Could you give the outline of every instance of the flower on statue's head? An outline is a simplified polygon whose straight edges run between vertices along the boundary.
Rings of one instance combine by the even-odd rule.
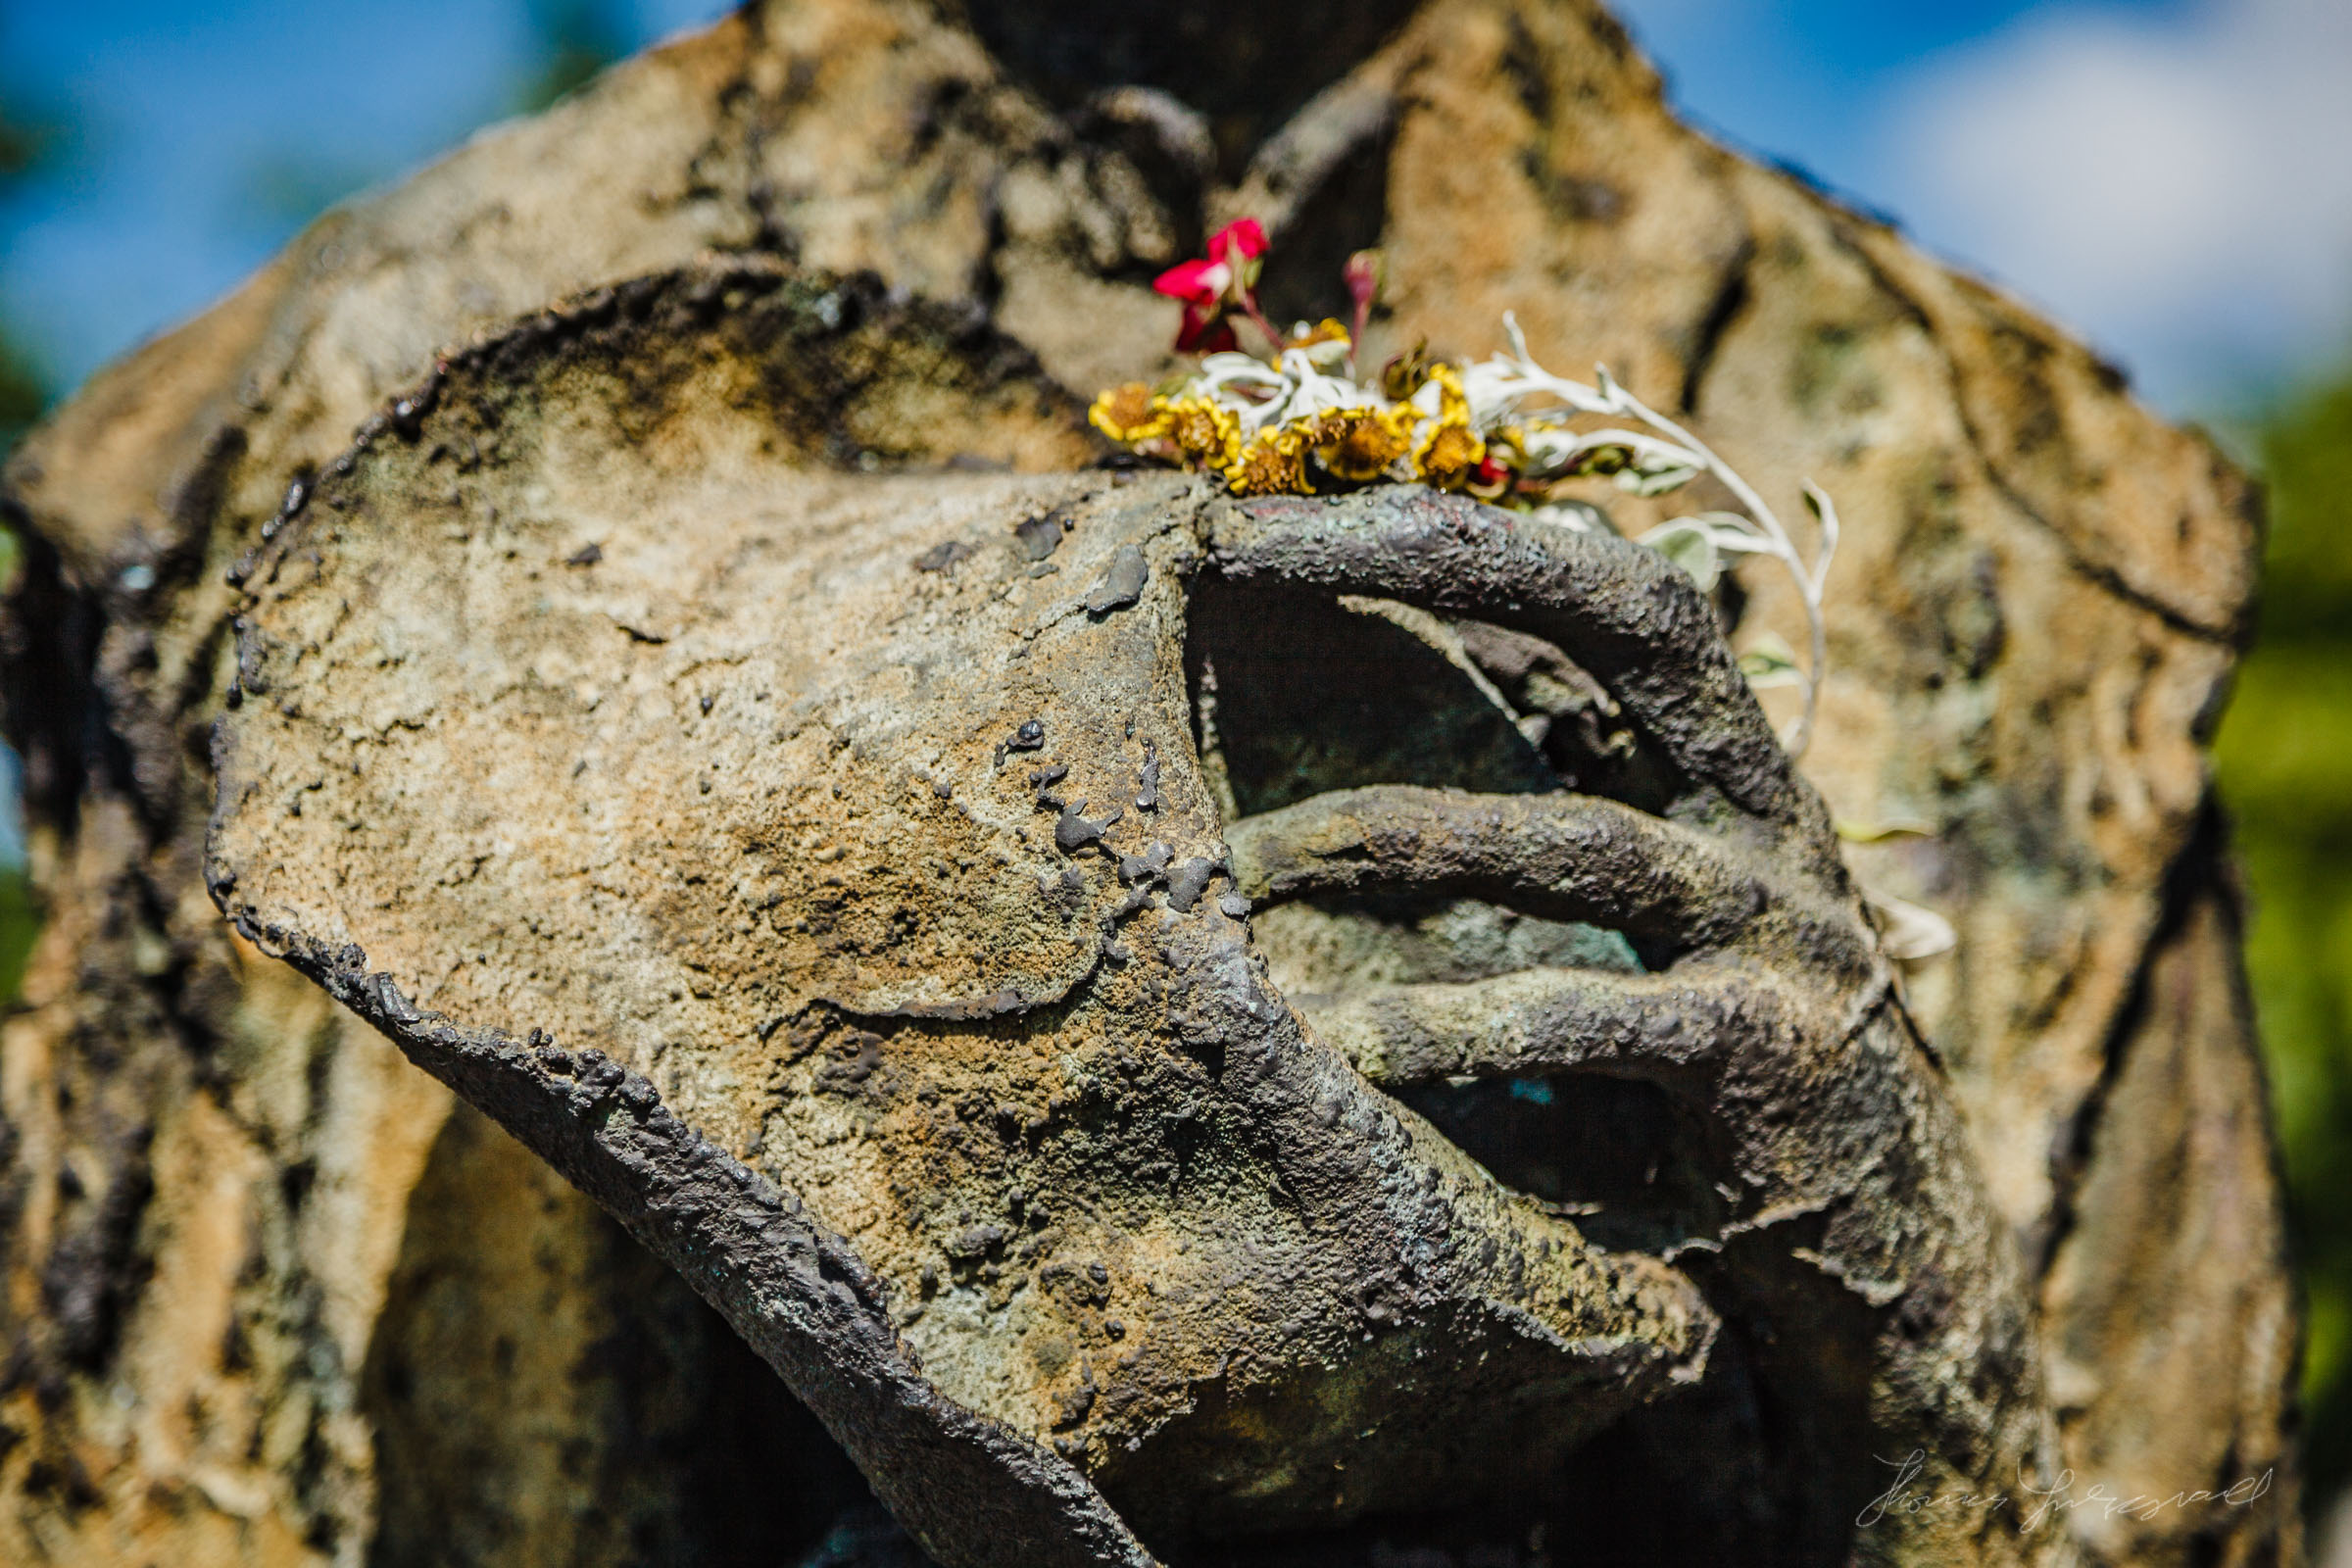
[[[1304,464],[1304,439],[1297,429],[1278,427],[1261,431],[1243,446],[1237,459],[1225,471],[1230,488],[1236,495],[1309,494],[1312,488]]]
[[[1423,435],[1412,453],[1416,469],[1422,480],[1437,488],[1451,490],[1465,487],[1482,474],[1487,459],[1486,444],[1466,422],[1446,420],[1435,423]]]
[[[1134,445],[1167,434],[1170,422],[1165,400],[1154,396],[1150,388],[1139,382],[1129,382],[1101,393],[1087,412],[1090,422],[1115,443]]]
[[[1253,290],[1268,244],[1262,225],[1254,219],[1246,218],[1229,224],[1210,237],[1205,258],[1189,261],[1164,270],[1153,282],[1153,290],[1183,303],[1184,315],[1176,345],[1179,352],[1201,353],[1231,350],[1238,344],[1227,315],[1237,308],[1254,316],[1256,312]]]
[[[1470,423],[1470,406],[1459,371],[1451,365],[1441,362],[1427,366],[1423,381],[1408,400],[1423,414],[1446,423],[1466,425]]]
[[[1489,450],[1484,455],[1462,487],[1475,498],[1492,501],[1499,499],[1509,493],[1517,476],[1512,467],[1494,451]]]
[[[1315,495],[1382,481],[1412,481],[1552,517],[1585,532],[1607,521],[1596,510],[1547,498],[1554,480],[1606,475],[1637,496],[1663,495],[1710,472],[1748,504],[1748,514],[1705,513],[1656,526],[1637,541],[1669,552],[1659,541],[1698,539],[1709,557],[1703,581],[1713,578],[1716,553],[1769,554],[1787,565],[1802,598],[1815,648],[1823,647],[1820,582],[1838,535],[1836,513],[1817,489],[1804,492],[1822,526],[1816,559],[1808,566],[1769,510],[1681,426],[1649,411],[1598,368],[1592,386],[1554,376],[1535,363],[1514,318],[1503,317],[1511,351],[1470,366],[1434,358],[1423,340],[1361,380],[1356,355],[1382,279],[1376,253],[1351,256],[1343,274],[1355,312],[1352,326],[1331,318],[1283,332],[1267,320],[1252,292],[1266,238],[1257,223],[1245,220],[1216,233],[1206,258],[1166,271],[1154,286],[1185,306],[1184,347],[1219,346],[1157,395],[1140,382],[1102,391],[1088,411],[1093,425],[1144,458],[1217,476],[1236,496]],[[1819,654],[1803,671],[1806,705],[1788,743],[1793,753],[1810,732],[1821,670]],[[1232,314],[1247,315],[1273,352],[1254,356],[1233,350]],[[1618,420],[1605,429],[1581,428],[1578,415]]]
[[[1381,370],[1378,383],[1383,395],[1392,401],[1400,403],[1410,399],[1426,380],[1431,364],[1426,339],[1421,339],[1406,353],[1393,357]]]
[[[1306,435],[1308,448],[1326,470],[1343,481],[1365,482],[1379,477],[1411,450],[1411,411],[1356,408],[1332,411],[1318,416]]]
[[[1166,435],[1188,466],[1223,473],[1240,456],[1242,445],[1240,419],[1232,411],[1208,397],[1187,397],[1168,403]]]
[[[1424,379],[1407,406],[1428,422],[1420,428],[1412,453],[1414,469],[1420,478],[1441,489],[1462,489],[1478,473],[1488,458],[1487,445],[1472,422],[1458,370],[1451,365],[1439,363],[1428,366]]]
[[[1253,287],[1269,243],[1258,220],[1246,218],[1224,226],[1208,240],[1207,257],[1183,263],[1162,272],[1152,285],[1157,292],[1186,302],[1206,305],[1221,300],[1235,304]]]
[[[1328,374],[1338,372],[1348,366],[1352,356],[1353,343],[1348,328],[1336,319],[1327,318],[1312,327],[1302,321],[1297,324],[1283,346],[1285,350],[1302,352],[1314,368]]]

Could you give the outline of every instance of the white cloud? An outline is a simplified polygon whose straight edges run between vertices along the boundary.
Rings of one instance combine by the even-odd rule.
[[[2352,345],[2352,5],[2343,0],[2214,0],[2160,18],[2048,11],[1929,62],[1891,102],[1884,176],[1878,181],[1929,243],[1984,267],[2134,367],[2156,400],[2183,409],[2227,391],[2230,380],[2268,380],[2336,359]]]

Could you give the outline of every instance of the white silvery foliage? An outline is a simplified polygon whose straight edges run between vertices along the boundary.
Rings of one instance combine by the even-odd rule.
[[[1710,589],[1732,557],[1766,556],[1782,565],[1799,592],[1807,620],[1810,648],[1804,667],[1762,649],[1741,662],[1753,685],[1799,684],[1804,706],[1784,740],[1791,755],[1801,755],[1811,738],[1827,655],[1822,591],[1838,541],[1839,521],[1830,497],[1808,481],[1802,494],[1818,524],[1818,545],[1808,562],[1775,513],[1749,484],[1690,432],[1642,404],[1599,367],[1591,386],[1551,374],[1535,362],[1513,315],[1504,316],[1510,350],[1468,368],[1462,378],[1475,421],[1484,429],[1519,418],[1521,444],[1535,478],[1588,470],[1593,460],[1606,454],[1620,486],[1642,496],[1668,492],[1706,472],[1731,491],[1743,513],[1711,511],[1670,520],[1641,535],[1640,542],[1659,550]],[[1631,420],[1644,429],[1570,430],[1567,422],[1579,414]],[[1522,413],[1537,398],[1557,406]]]
[[[1341,409],[1389,407],[1388,401],[1378,393],[1325,368],[1331,358],[1303,349],[1289,349],[1274,366],[1241,352],[1217,352],[1202,359],[1200,375],[1184,389],[1187,395],[1209,397],[1235,412],[1245,437],[1284,422]],[[1344,368],[1346,344],[1336,345]]]
[[[1766,638],[1740,663],[1757,689],[1792,685],[1802,690],[1802,710],[1782,739],[1792,755],[1801,755],[1812,736],[1827,655],[1822,590],[1838,542],[1839,520],[1829,496],[1807,481],[1802,495],[1817,523],[1816,545],[1809,561],[1762,496],[1692,433],[1642,403],[1599,367],[1591,385],[1552,374],[1535,362],[1514,316],[1505,315],[1508,351],[1462,368],[1458,374],[1472,428],[1489,441],[1507,434],[1524,458],[1522,476],[1537,481],[1598,473],[1640,497],[1670,493],[1705,473],[1723,484],[1742,510],[1698,512],[1650,528],[1637,540],[1674,562],[1707,590],[1741,557],[1765,557],[1780,564],[1797,589],[1807,620],[1809,654],[1801,665],[1778,640]],[[1349,373],[1350,346],[1343,339],[1286,349],[1274,365],[1238,351],[1208,354],[1181,395],[1209,398],[1234,412],[1245,438],[1284,423],[1338,410],[1391,411],[1398,406]],[[1609,526],[1600,510],[1579,502],[1553,502],[1534,510],[1536,515],[1580,532]],[[1405,405],[1417,422],[1440,417],[1445,392],[1432,378]],[[1574,428],[1579,416],[1621,421],[1602,428]]]

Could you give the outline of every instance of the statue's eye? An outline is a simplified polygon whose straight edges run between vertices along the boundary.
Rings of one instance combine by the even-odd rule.
[[[1399,784],[1514,796],[1572,789],[1648,804],[1654,770],[1605,691],[1556,647],[1527,636],[1384,600],[1226,581],[1211,574],[1195,588],[1188,626],[1188,671],[1203,769],[1228,821],[1268,813],[1329,792]],[[1579,1214],[1584,1228],[1614,1246],[1654,1247],[1688,1232],[1712,1201],[1689,1173],[1707,1170],[1694,1121],[1653,1085],[1586,1075],[1428,1083],[1397,1094],[1501,1180]],[[1481,980],[1539,967],[1642,971],[1642,959],[1625,934],[1574,921],[1544,919],[1484,901],[1410,889],[1288,899],[1258,911],[1252,934],[1279,989],[1311,1021],[1329,1004],[1396,987]]]
[[[1208,780],[1227,819],[1272,810],[1327,791],[1382,784],[1413,784],[1509,795],[1568,789],[1664,812],[1679,784],[1597,681],[1553,644],[1482,622],[1445,617],[1395,601],[1225,580],[1211,572],[1195,586],[1188,615],[1188,670],[1196,734]]]
[[[1308,590],[1235,585],[1212,575],[1198,586],[1191,605],[1187,652],[1201,757],[1228,817],[1259,814],[1329,791],[1380,784],[1412,784],[1494,793],[1535,793],[1561,787],[1561,780],[1500,693],[1468,657],[1452,627],[1428,612],[1390,601],[1344,597]]]

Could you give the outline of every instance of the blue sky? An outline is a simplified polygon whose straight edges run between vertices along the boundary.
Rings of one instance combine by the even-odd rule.
[[[2352,0],[1620,0],[1618,12],[1668,74],[1677,103],[1727,141],[1788,162],[2064,319],[2133,374],[2144,396],[2178,416],[2211,416],[2244,408],[2345,357],[2352,340]],[[62,390],[113,356],[208,304],[268,258],[319,203],[422,163],[507,111],[541,57],[548,0],[0,0],[0,93],[21,112],[51,112],[74,128],[46,171],[0,202],[0,307]],[[587,0],[627,49],[721,14],[722,0]]]
[[[2352,160],[2328,150],[2352,145],[2352,4],[2344,0],[1623,0],[1619,11],[1669,74],[1678,103],[1732,142],[1794,164],[2066,319],[2129,368],[2157,405],[2184,416],[2242,401],[2332,358],[2352,340]],[[506,111],[534,59],[533,0],[233,0],[198,7],[145,0],[77,5],[0,0],[0,83],[16,102],[53,106],[79,125],[57,169],[0,209],[0,296],[62,384],[220,294],[266,258],[318,201],[416,165]],[[720,0],[609,0],[598,9],[628,47],[718,15]]]
[[[1684,109],[1748,149],[1789,159],[1864,204],[1896,217],[1926,246],[1988,275],[2056,316],[2133,372],[2143,394],[2168,413],[2188,417],[2240,408],[2343,359],[2352,346],[2352,3],[2342,0],[2166,0],[2156,3],[1774,3],[1728,0],[1626,0],[1619,10],[1668,71]]]
[[[268,258],[318,203],[422,163],[508,111],[538,61],[532,7],[521,0],[221,0],[194,6],[151,0],[63,4],[50,0],[0,0],[0,88],[22,113],[53,115],[74,129],[49,171],[0,209],[0,303],[62,385],[220,295]],[[603,8],[628,47],[722,14],[725,0],[619,0]]]

